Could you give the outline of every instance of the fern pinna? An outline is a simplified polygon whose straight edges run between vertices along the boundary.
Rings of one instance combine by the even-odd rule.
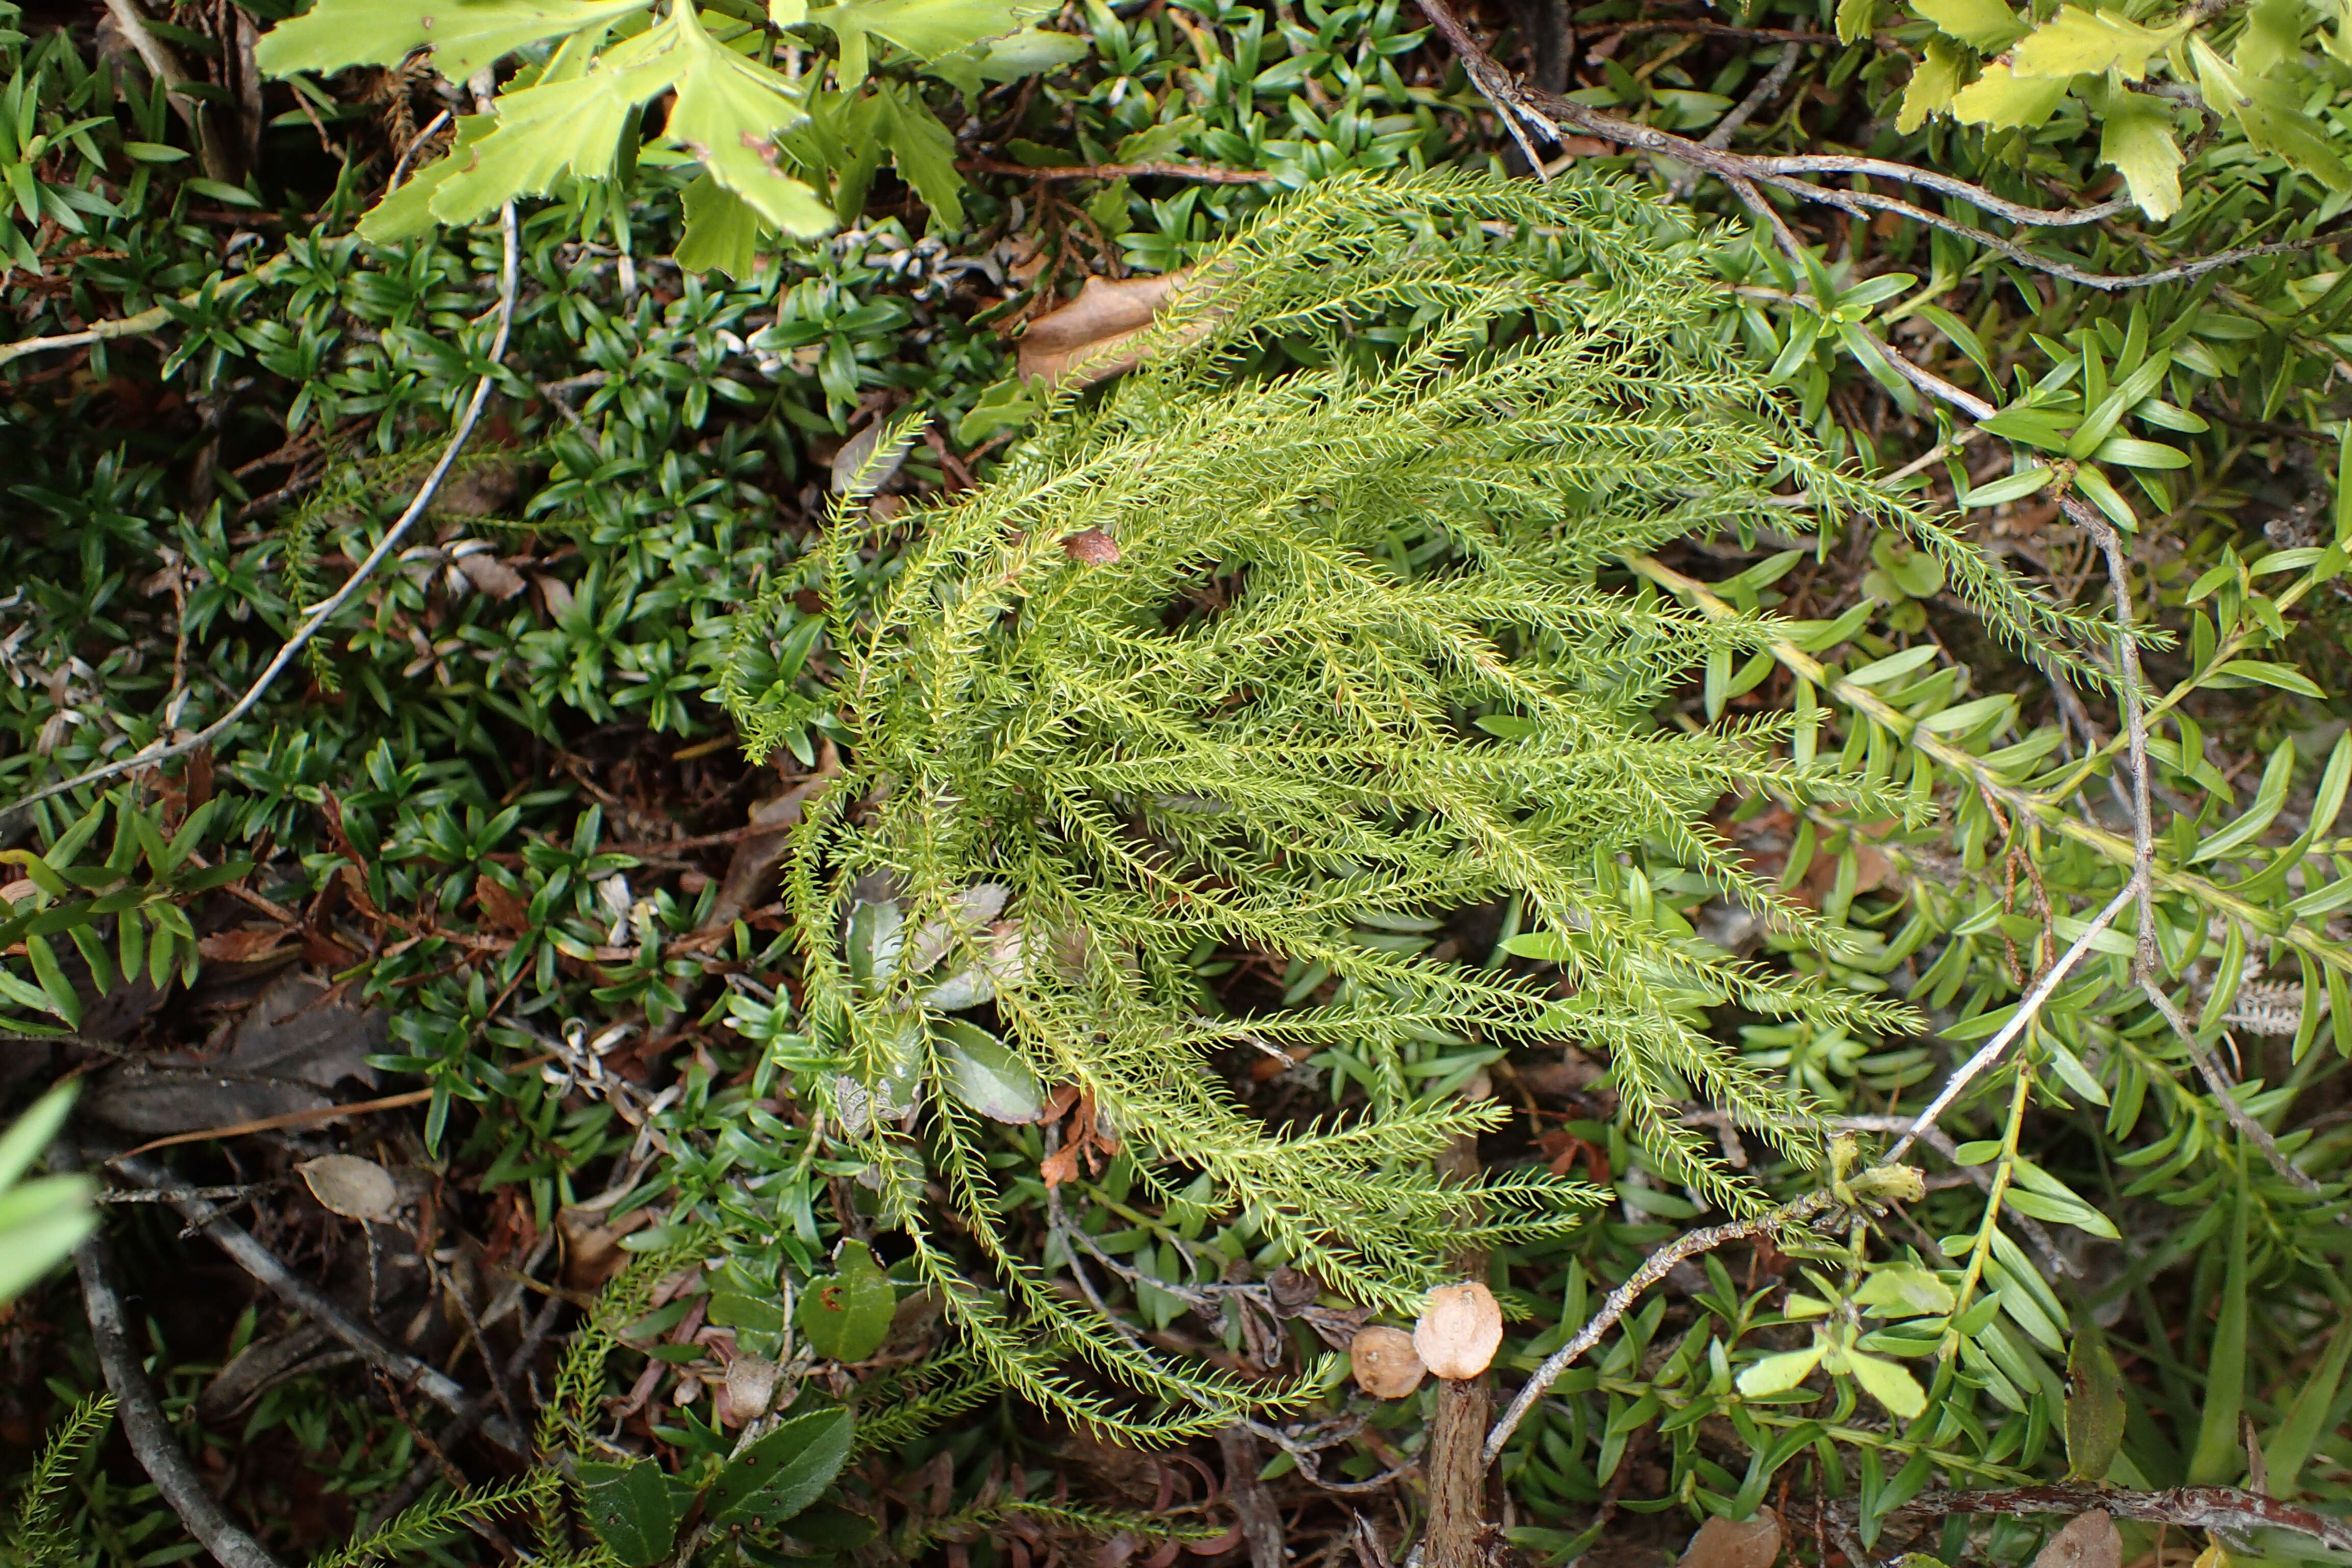
[[[1238,1217],[1338,1294],[1407,1316],[1457,1248],[1570,1224],[1600,1194],[1522,1169],[1467,1188],[1438,1177],[1431,1156],[1501,1112],[1416,1092],[1409,1065],[1433,1043],[1580,1044],[1605,1055],[1630,1123],[1670,1175],[1735,1208],[1754,1202],[1680,1121],[1677,1101],[1700,1093],[1799,1159],[1814,1144],[1811,1115],[1708,1037],[1705,1009],[1813,1013],[1864,1031],[1900,1026],[1899,1008],[1728,958],[1651,904],[1620,859],[1637,845],[1663,850],[1752,906],[1772,901],[1703,822],[1727,793],[1853,802],[1864,784],[1777,758],[1771,722],[1662,733],[1650,711],[1683,670],[1769,640],[1764,620],[1710,625],[1651,598],[1595,586],[1612,560],[1695,530],[1790,525],[1792,495],[1906,523],[2000,622],[2046,633],[2066,624],[1952,538],[1830,462],[1717,337],[1705,235],[1617,184],[1434,175],[1334,178],[1286,200],[1202,265],[1140,342],[1141,365],[1106,393],[1055,395],[1033,437],[979,489],[875,522],[861,492],[844,498],[824,542],[845,766],[795,833],[786,893],[803,936],[806,1026],[833,1065],[805,1080],[961,1329],[1013,1389],[1074,1416],[1132,1435],[1205,1429],[1267,1395],[1218,1372],[1174,1363],[1054,1289],[1042,1260],[1018,1254],[1000,1216],[1008,1190],[985,1123],[1035,1116],[1041,1084],[1077,1086],[1138,1163],[1138,1182],[1176,1214]],[[1370,1082],[1365,1101],[1301,1133],[1275,1135],[1231,1094],[1210,1058],[1236,1046],[1344,1052]],[[1543,972],[1529,975],[1393,950],[1355,928],[1517,899]],[[1219,951],[1321,965],[1330,983],[1304,1005],[1230,1016],[1204,993],[1194,966]],[[938,1182],[1004,1287],[976,1288],[946,1250],[924,1194]],[[755,752],[806,717],[729,691]],[[1077,1375],[1075,1355],[1160,1408]]]

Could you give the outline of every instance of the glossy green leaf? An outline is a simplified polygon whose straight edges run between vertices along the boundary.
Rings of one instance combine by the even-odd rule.
[[[787,1420],[730,1461],[708,1488],[707,1507],[714,1525],[758,1530],[780,1528],[820,1498],[848,1458],[855,1430],[847,1409],[834,1407],[814,1411]]]
[[[2076,1321],[2069,1351],[2064,1429],[2069,1479],[2097,1484],[2105,1481],[2121,1447],[2125,1426],[2126,1405],[2121,1372],[2102,1334],[2094,1324]]]
[[[2012,474],[1971,489],[1959,498],[1959,505],[1969,508],[1990,507],[2014,500],[2036,492],[2048,484],[2054,476],[2055,469],[2035,464],[2021,472]]]
[[[2330,1338],[2316,1367],[2298,1381],[2293,1403],[2263,1452],[2270,1496],[2287,1500],[2297,1496],[2297,1479],[2319,1444],[2326,1419],[2333,1410],[2348,1362],[2352,1362],[2352,1319],[2346,1319]]]
[[[2200,1421],[2186,1474],[2189,1485],[2225,1485],[2236,1482],[2247,1465],[2239,1426],[2245,1391],[2248,1321],[2248,1235],[2250,1199],[2241,1187],[2232,1201],[2221,1307],[2202,1367],[2205,1394]]]
[[[896,1291],[867,1245],[855,1240],[843,1243],[834,1275],[810,1279],[803,1289],[794,1317],[794,1325],[818,1355],[838,1362],[857,1363],[872,1355],[887,1335],[896,1305]]]
[[[2285,805],[2297,752],[2291,739],[2275,747],[2251,806],[2240,817],[2204,839],[2189,858],[2191,864],[2215,859],[2237,850],[2264,834]]]
[[[932,1025],[948,1089],[963,1103],[982,1115],[998,1121],[1019,1123],[1034,1121],[1043,1111],[1045,1099],[1033,1069],[1021,1055],[985,1030],[961,1020],[942,1020]]]
[[[647,1568],[673,1554],[677,1531],[695,1494],[692,1487],[649,1458],[620,1463],[578,1461],[573,1468],[581,1488],[584,1518],[598,1542],[610,1550],[625,1568]]]
[[[2214,673],[2223,676],[2266,685],[2315,699],[2324,698],[2325,694],[2314,682],[2292,667],[2279,663],[2244,658],[2227,660]]]

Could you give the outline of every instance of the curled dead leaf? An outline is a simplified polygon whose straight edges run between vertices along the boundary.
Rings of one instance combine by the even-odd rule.
[[[493,554],[479,552],[460,556],[456,563],[477,591],[501,602],[523,594],[528,584],[520,574]]]
[[[1090,528],[1066,537],[1062,542],[1066,554],[1073,560],[1087,565],[1105,565],[1117,563],[1121,557],[1120,548],[1111,536],[1100,529]]]
[[[1422,1383],[1426,1370],[1415,1349],[1412,1334],[1391,1327],[1377,1326],[1361,1329],[1349,1346],[1351,1372],[1358,1386],[1379,1399],[1401,1399],[1412,1394]]]
[[[1276,1268],[1268,1280],[1268,1291],[1275,1315],[1283,1318],[1296,1316],[1313,1304],[1321,1291],[1321,1283],[1310,1273],[1287,1266]]]
[[[1694,1536],[1680,1561],[1679,1568],[1770,1568],[1781,1551],[1783,1532],[1780,1518],[1771,1508],[1759,1508],[1753,1518],[1736,1521],[1720,1516],[1709,1518]]]
[[[1075,299],[1032,322],[1020,341],[1017,371],[1024,383],[1041,376],[1052,386],[1072,377],[1082,386],[1115,377],[1139,363],[1142,353],[1129,345],[1143,333],[1192,275],[1190,268],[1166,274],[1118,280],[1088,278]]]
[[[297,1167],[312,1194],[324,1207],[344,1217],[368,1222],[390,1219],[399,1207],[398,1183],[381,1164],[362,1157],[332,1153],[306,1162]]]
[[[2122,1541],[2117,1528],[2105,1510],[2093,1510],[2074,1517],[2045,1543],[2033,1561],[2032,1568],[2121,1568]]]
[[[248,963],[271,955],[297,933],[290,928],[241,929],[220,931],[201,938],[197,945],[201,957],[217,963]]]
[[[726,1363],[725,1379],[714,1412],[723,1426],[741,1426],[766,1414],[773,1399],[781,1370],[778,1363],[739,1351]]]

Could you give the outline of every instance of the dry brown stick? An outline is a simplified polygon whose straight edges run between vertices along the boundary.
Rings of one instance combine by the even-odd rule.
[[[1169,163],[1106,163],[1051,166],[1033,166],[985,159],[958,160],[958,168],[970,172],[1025,177],[1043,182],[1076,179],[1113,179],[1124,177],[1170,177],[1212,184],[1262,184],[1274,182],[1277,176],[1270,172]]]
[[[428,1088],[369,1100],[313,1108],[155,1139],[113,1157],[110,1163],[130,1159],[164,1147],[336,1121],[344,1117],[401,1108],[427,1101],[433,1093]]]
[[[1433,1396],[1431,1427],[1423,1458],[1426,1475],[1428,1512],[1419,1554],[1423,1568],[1481,1568],[1486,1562],[1489,1523],[1486,1513],[1486,1479],[1490,1461],[1483,1440],[1491,1411],[1491,1374],[1484,1369],[1468,1378],[1440,1374]],[[1475,1132],[1459,1134],[1434,1162],[1437,1174],[1461,1188],[1472,1187],[1481,1179],[1482,1164]],[[1487,1271],[1487,1255],[1483,1249],[1465,1248],[1454,1255],[1454,1264],[1469,1280],[1479,1281]]]
[[[2230,1487],[2186,1487],[2153,1491],[2137,1491],[2104,1486],[2063,1483],[1996,1490],[1923,1492],[1905,1507],[1906,1512],[2027,1515],[2047,1513],[2078,1514],[2097,1508],[2116,1518],[2210,1531],[2281,1530],[2310,1537],[2334,1552],[2352,1553],[2352,1521]]]
[[[163,1414],[146,1376],[142,1353],[133,1348],[110,1252],[101,1231],[93,1231],[73,1253],[94,1345],[106,1383],[116,1400],[124,1433],[142,1468],[188,1531],[226,1568],[280,1568],[274,1558],[250,1535],[232,1521],[201,1481]],[[62,1140],[52,1151],[48,1161],[53,1169],[70,1170],[79,1167],[79,1152]]]
[[[384,1340],[375,1330],[357,1321],[319,1289],[295,1274],[254,1236],[225,1218],[214,1205],[200,1199],[182,1199],[172,1204],[192,1226],[202,1230],[249,1275],[354,1350],[372,1365],[394,1378],[413,1384],[422,1394],[453,1412],[463,1412],[469,1400],[465,1389],[445,1373]],[[128,1155],[108,1162],[142,1185],[163,1187],[170,1183],[170,1173],[159,1165]],[[528,1456],[526,1439],[504,1420],[492,1419],[483,1422],[484,1433],[514,1454]]]
[[[369,1536],[415,1501],[439,1471],[434,1458],[419,1459],[397,1490],[377,1506],[359,1534]],[[505,1378],[510,1384],[524,1374],[548,1336],[555,1319],[569,1295],[551,1295],[529,1326],[520,1342],[505,1363]],[[475,1398],[434,1439],[440,1451],[447,1452],[481,1425],[488,1408],[480,1398]]]
[[[1423,1560],[1427,1568],[1477,1568],[1484,1559],[1480,1545],[1486,1528],[1485,1486],[1487,1463],[1482,1445],[1491,1403],[1487,1376],[1438,1379],[1436,1384],[1430,1431],[1425,1452],[1428,1469],[1428,1510]]]
[[[2126,199],[2072,211],[2033,208],[2006,200],[1979,185],[1937,172],[1880,159],[1828,154],[1775,157],[1741,154],[1619,119],[1518,81],[1472,37],[1444,0],[1417,0],[1423,12],[1453,48],[1473,83],[1494,107],[1515,140],[1525,141],[1525,126],[1557,142],[1570,126],[1603,140],[1704,169],[1726,180],[1771,185],[1805,200],[1829,205],[1853,216],[1889,212],[1971,239],[2025,265],[2105,292],[2188,279],[2237,263],[2352,238],[2352,228],[2336,229],[2293,241],[2246,247],[2134,275],[2094,273],[2060,259],[2041,256],[2011,240],[1895,197],[1823,186],[1797,176],[1805,174],[1850,174],[1894,179],[1957,197],[2007,221],[2027,226],[2072,226],[2108,218],[2133,207]]]
[[[2315,1178],[2289,1163],[2270,1133],[2238,1102],[2232,1087],[2177,1005],[2151,973],[2141,975],[2140,986],[2184,1046],[2229,1122],[2257,1149],[2274,1171],[2308,1195],[2322,1196],[2325,1191]]]
[[[1226,1486],[1246,1545],[1252,1568],[1285,1568],[1285,1534],[1280,1514],[1257,1477],[1260,1465],[1256,1439],[1239,1423],[1220,1429],[1217,1436],[1226,1474]]]
[[[153,30],[136,0],[104,0],[117,27],[156,80],[163,85],[173,107],[197,138],[200,162],[208,179],[233,184],[238,177],[208,112],[205,100],[190,90],[191,78],[174,52]]]
[[[1622,1317],[1641,1293],[1683,1260],[1738,1239],[1773,1233],[1790,1225],[1801,1224],[1832,1206],[1833,1194],[1820,1191],[1759,1215],[1690,1232],[1649,1256],[1636,1271],[1606,1298],[1601,1307],[1566,1345],[1544,1361],[1486,1436],[1484,1449],[1485,1461],[1491,1466],[1528,1412],[1577,1358],[1591,1349]]]

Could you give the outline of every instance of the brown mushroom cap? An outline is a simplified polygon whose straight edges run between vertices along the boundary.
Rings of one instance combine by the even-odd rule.
[[[1475,1281],[1431,1289],[1412,1335],[1416,1353],[1427,1369],[1440,1377],[1455,1380],[1475,1377],[1489,1366],[1499,1346],[1503,1325],[1498,1302],[1485,1284]]]
[[[1382,1399],[1399,1399],[1412,1394],[1422,1382],[1426,1370],[1416,1350],[1412,1335],[1393,1327],[1371,1326],[1358,1331],[1349,1350],[1356,1384],[1367,1393]]]

